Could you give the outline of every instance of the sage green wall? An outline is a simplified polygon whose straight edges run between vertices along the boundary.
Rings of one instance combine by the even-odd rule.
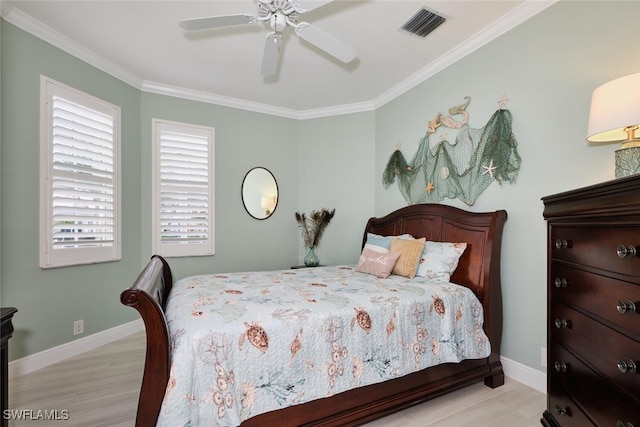
[[[287,268],[297,262],[297,230],[292,216],[298,205],[298,121],[290,119],[148,93],[142,93],[142,156],[141,171],[143,177],[151,177],[151,118],[158,118],[215,127],[215,204],[215,256],[209,257],[171,258],[170,262],[176,278],[199,273],[278,269]],[[246,173],[255,166],[261,166],[270,170],[276,179],[279,192],[278,204],[272,216],[265,220],[256,220],[247,214],[241,201],[241,184]],[[151,214],[150,200],[151,194],[151,178],[142,178],[142,218],[149,218]],[[148,225],[142,229],[143,236],[142,255],[147,259],[151,251],[151,229]]]
[[[497,101],[505,94],[510,100],[507,106],[513,116],[513,131],[518,141],[522,164],[516,184],[500,186],[494,182],[469,209],[476,211],[506,209],[509,215],[504,234],[502,265],[504,311],[503,356],[542,371],[540,349],[546,346],[546,225],[542,216],[542,196],[614,179],[614,151],[618,145],[590,145],[585,140],[591,93],[598,85],[615,78],[640,71],[640,38],[637,31],[640,14],[640,2],[591,2],[561,1],[377,110],[376,115],[376,178],[379,178],[397,142],[402,142],[401,151],[410,160],[417,150],[419,139],[425,134],[427,122],[439,112],[446,114],[449,107],[463,103],[465,96],[472,96],[472,102],[468,108],[470,127],[482,127],[498,107]],[[376,179],[376,213],[382,214],[405,204],[396,185],[384,190],[380,179]],[[446,200],[442,203],[465,207],[459,200]]]
[[[373,149],[375,138],[375,112],[363,112],[301,121],[300,129],[298,177],[299,181],[299,211],[306,212],[321,208],[336,209],[336,214],[323,237],[317,252],[322,265],[356,263],[360,253],[364,226],[367,220],[374,212],[374,182],[375,153]],[[306,253],[299,239],[299,264]],[[287,219],[293,219],[293,212],[287,212]]]
[[[140,270],[141,221],[140,210],[140,96],[138,91],[116,79],[18,29],[10,24],[2,22],[2,91],[1,112],[2,116],[1,191],[2,202],[1,221],[1,260],[2,306],[16,306],[19,311],[14,318],[15,332],[10,345],[11,359],[35,353],[73,340],[72,327],[74,320],[85,319],[85,335],[108,329],[134,319],[135,315],[132,310],[119,304],[119,293]],[[122,260],[110,263],[44,270],[39,268],[39,132],[40,78],[42,74],[120,106],[122,117],[122,166],[123,180],[122,203]]]

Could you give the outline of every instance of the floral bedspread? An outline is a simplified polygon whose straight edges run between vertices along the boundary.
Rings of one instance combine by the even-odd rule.
[[[182,279],[175,283],[167,304],[167,318],[172,342],[172,365],[158,426],[237,426],[245,419],[269,411],[336,394],[346,390],[395,378],[436,364],[486,357],[490,354],[490,344],[482,329],[483,311],[481,304],[469,289],[455,284],[416,278],[411,280],[393,275],[385,279],[354,271],[352,265],[277,271],[203,275]]]

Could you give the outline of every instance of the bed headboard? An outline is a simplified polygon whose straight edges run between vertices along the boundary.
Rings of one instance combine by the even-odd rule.
[[[381,235],[398,235],[407,233],[416,238],[424,237],[429,241],[452,242],[467,242],[467,247],[451,280],[455,283],[471,288],[481,301],[487,297],[486,291],[495,286],[500,289],[500,266],[502,230],[508,214],[504,210],[482,213],[471,212],[445,205],[435,204],[416,204],[399,209],[383,217],[369,219],[365,229],[362,246],[364,247],[368,232]]]
[[[507,217],[506,211],[502,210],[492,212],[476,213],[445,205],[435,204],[418,204],[401,208],[381,218],[370,218],[365,228],[362,245],[364,247],[368,232],[381,235],[398,235],[407,233],[417,238],[423,237],[431,241],[467,243],[467,248],[459,260],[458,266],[451,278],[452,282],[469,287],[483,304],[484,320],[483,328],[491,343],[492,351],[488,361],[495,366],[499,366],[503,320],[502,311],[501,279],[500,272],[502,233]]]

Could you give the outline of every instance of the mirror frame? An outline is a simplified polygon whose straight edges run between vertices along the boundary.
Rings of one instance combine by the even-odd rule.
[[[277,181],[274,175],[268,168],[257,166],[250,169],[245,175],[242,182],[241,189],[241,197],[243,205],[247,213],[253,218],[259,220],[265,220],[272,216],[276,210],[279,202],[279,190]],[[246,188],[247,180],[251,173],[259,171],[260,170],[266,172],[272,180],[275,188],[275,192],[273,208],[269,212],[262,215],[258,214],[253,208],[253,213],[247,205],[247,201],[245,199],[245,192]],[[265,184],[268,185],[272,183],[268,182]],[[255,196],[261,195],[259,193]],[[259,189],[254,190],[259,191]]]

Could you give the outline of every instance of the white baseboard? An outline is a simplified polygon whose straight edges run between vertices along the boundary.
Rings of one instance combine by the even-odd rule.
[[[144,325],[142,319],[138,319],[133,321],[84,337],[78,339],[16,360],[9,363],[8,370],[8,375],[10,379],[33,372],[109,343],[123,338],[140,331],[144,331]]]
[[[30,373],[93,349],[144,330],[144,325],[141,318],[116,327],[90,335],[56,347],[13,361],[9,363],[9,379]],[[501,357],[504,374],[508,377],[541,392],[546,394],[546,373],[536,370],[525,365],[507,358]]]
[[[546,373],[534,369],[528,366],[501,356],[501,360],[505,376],[530,387],[536,390],[546,394],[547,386],[547,377]]]

